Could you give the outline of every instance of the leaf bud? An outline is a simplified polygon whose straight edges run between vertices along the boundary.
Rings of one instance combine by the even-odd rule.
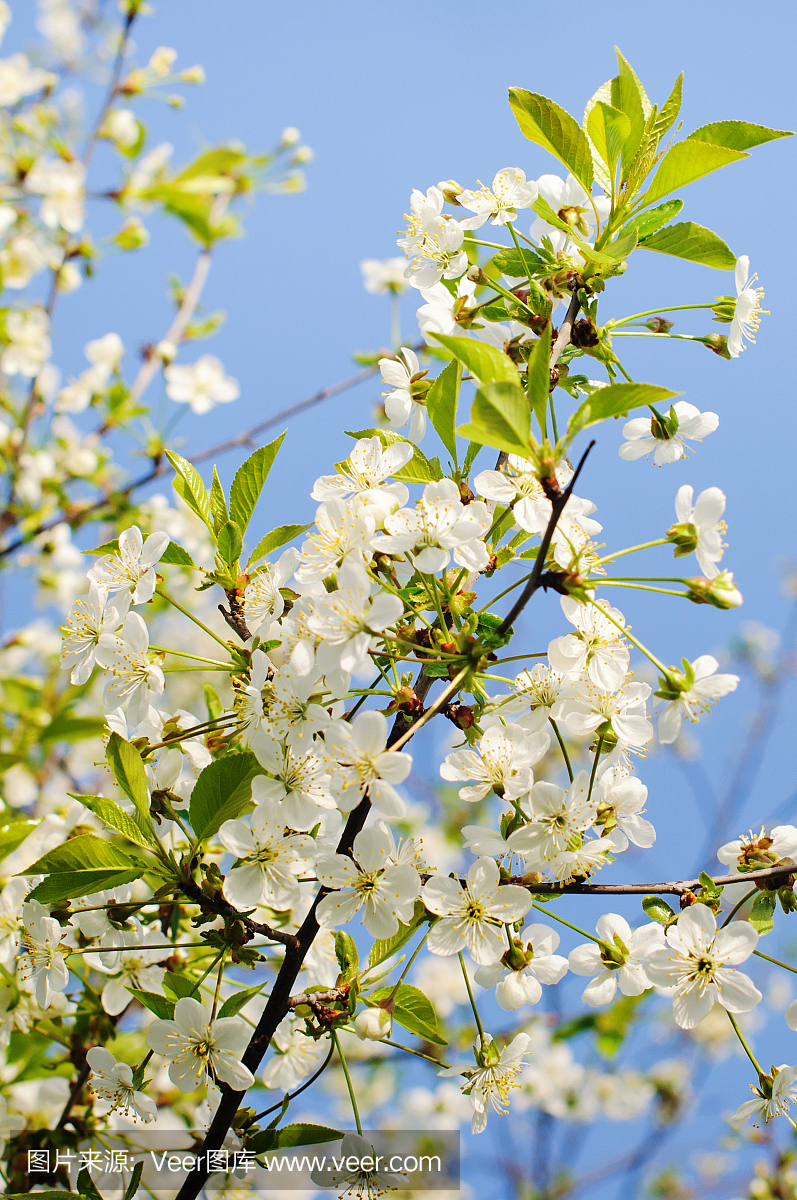
[[[709,603],[720,609],[730,609],[740,606],[743,602],[743,596],[734,583],[732,572],[724,570],[712,580],[704,577],[692,577],[687,580],[689,589],[688,598],[698,604]]]

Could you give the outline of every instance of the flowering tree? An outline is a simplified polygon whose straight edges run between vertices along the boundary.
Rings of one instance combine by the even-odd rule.
[[[202,82],[199,67],[174,73],[174,51],[160,48],[141,69],[127,62],[140,0],[124,0],[120,28],[77,19],[66,5],[47,4],[43,29],[61,71],[89,50],[112,60],[107,97],[88,134],[75,127],[58,75],[17,54],[0,61],[3,155],[0,268],[11,297],[2,320],[3,558],[30,568],[44,596],[67,610],[60,640],[36,625],[7,640],[3,649],[2,1024],[9,1092],[0,1109],[8,1192],[74,1186],[59,1155],[101,1144],[106,1130],[158,1123],[164,1109],[201,1134],[203,1153],[232,1144],[258,1161],[272,1149],[339,1137],[334,1128],[284,1121],[293,1098],[315,1082],[345,1089],[355,1125],[378,1106],[362,1069],[409,1055],[446,1077],[428,1110],[456,1122],[467,1108],[475,1135],[510,1107],[581,1119],[634,1117],[658,1098],[660,1126],[681,1111],[677,1071],[578,1073],[566,1027],[538,1022],[532,1009],[569,974],[583,977],[581,1025],[618,1046],[639,1006],[662,997],[681,1031],[723,1021],[751,1060],[753,1099],[739,1098],[734,1127],[784,1114],[797,1094],[797,1068],[760,1066],[744,1034],[744,1018],[763,997],[745,969],[756,949],[780,909],[792,912],[797,828],[788,824],[717,847],[723,872],[651,884],[612,883],[611,863],[631,846],[649,849],[657,835],[636,765],[656,736],[647,705],[659,701],[657,739],[667,746],[739,683],[708,654],[669,667],[631,629],[604,589],[632,587],[731,610],[743,600],[723,562],[723,491],[678,489],[673,524],[640,546],[604,550],[594,504],[581,497],[593,443],[624,419],[620,459],[673,463],[720,424],[664,386],[631,380],[618,355],[620,337],[687,338],[733,360],[754,337],[762,294],[748,268],[711,229],[678,218],[683,187],[787,133],[740,121],[718,121],[681,137],[680,78],[661,108],[653,105],[626,59],[587,104],[582,124],[541,94],[511,88],[509,105],[522,133],[568,171],[531,181],[519,167],[499,170],[490,187],[464,188],[451,179],[412,195],[401,259],[363,264],[370,292],[421,291],[420,342],[383,357],[384,420],[355,434],[350,456],[312,484],[316,521],[263,529],[257,506],[285,434],[253,451],[225,488],[169,446],[169,427],[151,417],[144,393],[161,374],[168,398],[201,414],[239,394],[214,355],[179,362],[186,346],[216,326],[197,312],[213,254],[238,228],[234,202],[256,186],[295,191],[308,153],[290,129],[267,156],[222,146],[173,171],[166,145],[147,150],[145,124],[129,105],[165,84]],[[115,332],[88,341],[86,371],[60,389],[50,360],[50,320],[98,255],[84,226],[89,170],[100,141],[115,147],[118,182],[101,193],[125,214],[111,245],[128,253],[147,243],[141,214],[156,208],[177,218],[199,247],[192,281],[175,289],[176,313],[128,384]],[[676,336],[662,306],[603,322],[598,303],[640,259],[639,248],[735,272],[735,292],[698,305],[729,331]],[[438,766],[447,788],[422,840],[406,797],[412,743],[436,717],[450,722],[458,743]],[[700,575],[616,576],[617,560],[654,546],[668,563],[695,555]],[[111,459],[108,434],[143,431],[151,468],[126,484]],[[520,618],[538,604],[560,605],[563,631],[543,650],[529,646]],[[102,521],[106,538],[85,571],[72,531]],[[564,916],[572,893],[594,898],[594,934]],[[376,1171],[357,1172],[344,1186],[371,1194],[403,1183]],[[137,500],[140,487],[170,469],[177,499]],[[639,894],[642,911],[637,929],[610,908],[613,894]],[[180,1200],[196,1197],[209,1175],[206,1156],[182,1185]],[[632,649],[653,664],[657,686],[632,677]],[[558,925],[586,940],[560,955]],[[76,1189],[97,1200],[97,1184],[83,1171]],[[86,434],[69,417],[84,412],[97,421]],[[276,1103],[256,1104],[254,1089],[277,1091]],[[31,1082],[38,1088],[30,1113],[20,1099]],[[541,1172],[527,1185],[553,1196]],[[46,300],[25,298],[44,277]],[[470,1016],[446,1022],[463,999]]]

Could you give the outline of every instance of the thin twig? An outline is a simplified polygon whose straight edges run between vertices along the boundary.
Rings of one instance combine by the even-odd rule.
[[[546,894],[550,895],[569,894],[665,894],[682,895],[700,888],[702,884],[700,878],[666,882],[600,885],[586,884],[525,883],[521,877],[513,877],[511,883],[524,887],[532,894]],[[747,873],[714,877],[712,881],[716,886],[726,886],[760,880],[772,879],[797,872],[797,866],[792,863],[777,865],[773,867]]]

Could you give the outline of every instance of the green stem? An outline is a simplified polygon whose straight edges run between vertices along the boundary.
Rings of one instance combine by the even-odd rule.
[[[344,1074],[358,1133],[362,1136],[362,1128],[357,1104],[351,1079],[345,1057],[341,1048],[337,1031],[332,1028],[331,1036],[338,1054]]]
[[[163,673],[213,672],[217,672],[221,671],[230,673],[242,670],[243,667],[232,665],[224,667],[208,666],[166,667],[160,668]]]
[[[757,956],[775,965],[777,965],[793,973],[797,974],[797,968],[789,965],[756,950],[752,952]]]
[[[552,426],[555,444],[558,444],[559,440],[554,400],[554,393],[550,392],[549,397],[551,414]]]
[[[161,588],[156,588],[156,594],[160,596],[173,606],[200,628],[228,652],[230,651],[230,647],[215,633],[200,621],[190,612]]]
[[[436,1066],[448,1069],[447,1064],[426,1054],[421,1052],[394,1042],[388,1039],[384,1038],[380,1039],[382,1043],[401,1050],[431,1063]]]
[[[154,645],[149,645],[150,650],[162,653],[166,653],[217,666],[227,667],[229,665],[216,660],[212,660],[208,658],[185,652]]]
[[[587,799],[586,802],[589,806],[594,785],[598,765],[603,745],[603,735],[600,735],[596,748],[594,758],[590,779]]]
[[[641,590],[680,597],[689,598],[689,593],[629,582],[614,580],[609,580],[591,579],[589,583],[593,586],[613,586],[630,589]]]
[[[214,994],[211,1012],[211,1022],[215,1020],[225,963],[226,949],[221,956]]]
[[[599,560],[599,565],[604,565],[622,556],[645,549],[667,544],[668,539],[664,538],[626,548],[606,556]]]
[[[566,746],[559,729],[557,723],[553,718],[549,717],[549,721],[554,731],[561,750],[563,755],[570,782],[573,783],[574,775]]]
[[[627,628],[609,614],[605,609],[598,605],[593,601],[589,601],[593,606],[599,609],[607,619],[617,627],[623,634],[630,641],[667,677],[669,677],[669,671],[659,659],[654,655],[637,639],[633,636]]]
[[[603,944],[599,938],[576,926],[547,908],[533,901],[532,907],[543,913],[574,931],[599,945]]]
[[[399,988],[403,982],[413,963],[426,941],[428,936],[431,931],[431,927],[429,927],[414,951],[403,970],[401,975],[387,998],[387,1002],[392,1002]]]
[[[470,1003],[479,1034],[482,1050],[486,1045],[486,1041],[485,1034],[476,1004],[471,985],[467,972],[463,954],[459,951],[458,956]]]
[[[753,888],[741,899],[731,911],[723,922],[721,928],[723,928],[728,925],[736,914],[749,899],[757,894],[758,888]]]
[[[287,1107],[285,1104],[286,1097],[289,1103],[302,1092],[312,1085],[326,1069],[330,1062],[335,1050],[335,1044],[331,1041],[330,1050],[322,1066],[307,1080],[298,1088],[294,1092],[285,1094],[282,1100],[259,1113],[254,1118],[253,1123],[258,1121],[263,1117],[280,1108]]]
[[[749,1047],[732,1013],[726,1010],[729,1019],[737,1035],[742,1046],[760,1077],[766,1074],[757,1061]]]
[[[529,572],[497,594],[493,597],[479,609],[475,611],[479,614],[487,610],[499,600],[520,586],[527,582],[533,572]]]
[[[216,966],[220,960],[224,958],[226,951],[222,950],[215,960],[209,965],[195,985],[191,994],[192,994],[201,989],[201,986],[207,977]]]
[[[655,309],[633,314],[617,321],[613,321],[609,323],[612,331],[620,326],[636,321],[637,319],[657,315],[668,312],[683,311],[699,309],[709,309],[714,306],[710,304],[694,304],[690,305],[678,305]]]
[[[472,244],[482,246],[493,249],[502,250],[506,250],[507,248],[506,244],[501,244],[484,241],[473,238],[466,239]]]

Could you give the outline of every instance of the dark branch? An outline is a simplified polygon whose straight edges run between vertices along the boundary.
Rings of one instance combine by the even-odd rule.
[[[700,879],[652,883],[594,885],[585,883],[558,885],[554,883],[524,883],[522,878],[513,876],[511,883],[525,887],[530,893],[540,895],[579,894],[587,895],[594,894],[671,894],[680,896],[702,887]],[[712,881],[716,886],[725,886],[733,884],[762,881],[797,873],[797,866],[793,863],[783,863],[772,867],[747,873],[714,877]]]

